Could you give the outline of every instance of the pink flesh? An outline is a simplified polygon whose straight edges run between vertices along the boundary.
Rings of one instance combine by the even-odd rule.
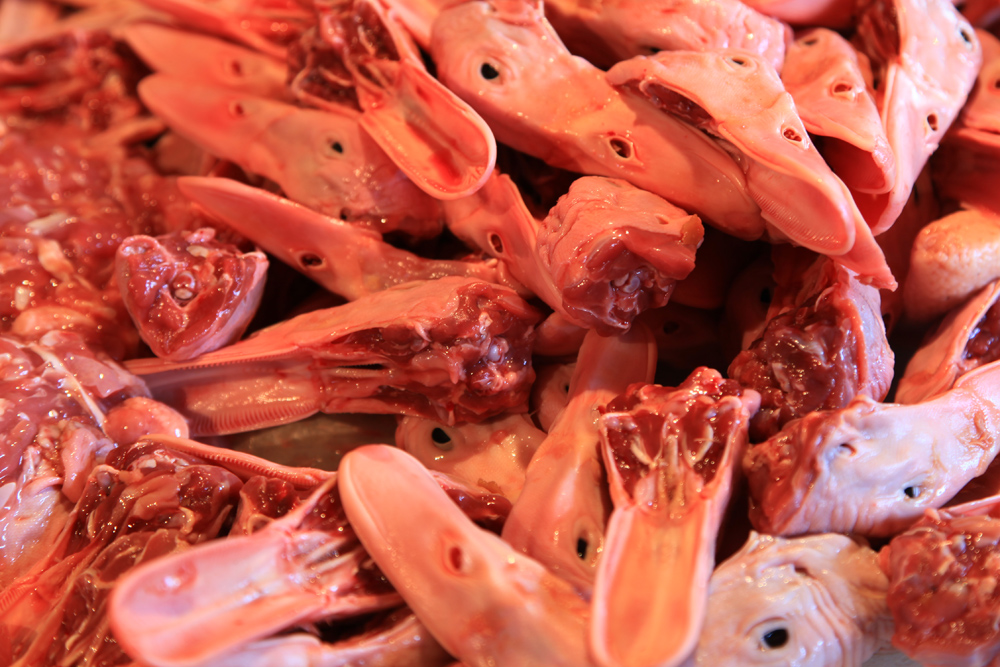
[[[35,569],[5,590],[0,602],[0,612],[12,628],[31,628],[31,636],[16,641],[13,655],[19,665],[49,664],[53,661],[72,663],[83,653],[104,664],[121,664],[124,657],[120,644],[111,637],[106,614],[107,599],[117,579],[134,565],[218,536],[225,517],[232,511],[241,482],[222,468],[204,465],[195,459],[144,444],[113,451],[106,463],[94,469],[59,540],[50,548],[45,566]]]
[[[742,156],[740,162],[746,174],[747,191],[761,209],[771,235],[834,257],[882,288],[895,285],[878,248],[868,234],[863,220],[844,184],[835,176],[811,142],[792,101],[773,68],[762,59],[742,51],[722,50],[711,52],[662,52],[649,58],[626,61],[608,71],[608,80],[620,87],[626,87],[648,98],[668,115],[677,116],[716,137]],[[728,94],[719,95],[720,81]]]
[[[157,72],[180,78],[243,91],[259,96],[280,99],[287,97],[285,84],[286,68],[280,60],[260,52],[236,46],[223,40],[152,23],[137,23],[124,27],[124,39],[152,70]]]
[[[514,548],[532,557],[585,594],[591,591],[599,557],[603,549],[605,527],[610,507],[603,486],[603,474],[598,447],[598,409],[635,382],[651,383],[655,371],[656,349],[650,332],[640,324],[627,333],[603,338],[593,331],[589,331],[579,352],[576,368],[570,381],[569,401],[549,430],[548,437],[542,442],[528,467],[523,490],[504,526],[502,537]]]
[[[512,3],[508,21],[506,11],[495,11],[488,2],[471,2],[444,9],[435,23],[431,49],[442,82],[468,102],[490,125],[498,141],[571,171],[624,179],[700,216],[740,238],[758,238],[763,231],[758,208],[748,196],[743,172],[723,149],[697,130],[657,110],[637,96],[615,90],[605,78],[604,73],[583,60],[570,55],[538,9],[524,3]],[[544,101],[553,99],[567,100],[556,108]],[[544,70],[538,69],[538,62],[546,62]]]
[[[1000,77],[1000,39],[988,32],[976,29],[976,35],[982,48],[983,64],[977,76],[976,84],[960,114],[957,126],[993,133],[1000,134],[1000,88],[996,85]]]
[[[435,481],[415,459],[395,448],[368,445],[346,455],[338,471],[345,510],[359,538],[412,609],[446,650],[467,664],[499,664],[578,667],[592,664],[586,652],[585,631],[588,607],[569,587],[532,559],[518,553],[494,535],[477,528],[444,494]],[[414,552],[426,555],[418,560],[403,556]],[[395,491],[389,495],[383,491],[387,484]]]
[[[123,240],[116,254],[116,277],[125,304],[144,341],[159,358],[176,361],[183,361],[235,342],[242,334],[257,311],[263,294],[268,258],[260,251],[243,253],[236,246],[215,240],[215,229],[206,227],[192,232],[176,232],[158,237],[134,236]]]
[[[366,224],[380,233],[397,230],[419,237],[434,236],[439,230],[439,204],[417,188],[358,125],[359,114],[346,109],[337,114],[299,108],[277,101],[157,74],[143,79],[139,87],[144,102],[179,133],[218,156],[277,182],[291,199],[327,215]]]
[[[316,620],[348,617],[395,606],[400,600],[358,545],[343,515],[335,488],[336,478],[329,479],[301,506],[252,535],[224,540],[160,560],[132,572],[116,586],[111,598],[110,620],[115,631],[130,653],[157,667],[202,663],[248,642],[265,637],[284,628]],[[255,593],[248,601],[248,589]]]
[[[324,35],[333,34],[336,38],[328,38],[353,78],[361,114],[360,124],[415,184],[434,197],[444,200],[466,196],[479,188],[492,170],[496,156],[496,145],[490,129],[469,106],[427,73],[419,54],[393,13],[377,1],[355,0],[353,5],[320,12]]]
[[[997,519],[997,498],[993,497],[979,503],[930,512],[907,531],[895,537],[880,554],[881,564],[891,580],[887,600],[897,627],[892,639],[893,645],[922,664],[956,666],[992,664],[1000,650],[996,634],[998,588],[992,583],[996,580],[1000,542],[1000,523]]]
[[[898,403],[908,404],[921,402],[951,388],[958,377],[972,368],[995,360],[997,310],[993,307],[1000,296],[1000,281],[994,281],[975,294],[961,307],[951,311],[941,323],[932,337],[913,354],[900,380],[894,399]],[[970,354],[970,346],[974,340],[978,349]],[[988,312],[992,316],[989,322],[983,322]]]
[[[998,156],[1000,152],[1000,97],[996,83],[1000,77],[1000,40],[985,31],[977,30],[976,34],[983,49],[983,66],[978,75],[976,85],[953,127],[945,136],[933,163],[935,182],[941,196],[958,200],[966,207],[985,209],[1000,216],[1000,194],[991,184],[996,182]]]
[[[848,41],[832,30],[815,29],[803,32],[789,48],[785,66],[781,73],[782,82],[794,100],[796,108],[805,126],[812,136],[825,137],[820,150],[830,167],[847,186],[856,191],[874,193],[888,192],[895,178],[895,159],[888,143],[874,99],[868,89],[858,54]]]
[[[695,654],[696,665],[736,665],[821,667],[834,665],[859,667],[886,643],[893,626],[885,602],[888,580],[879,567],[878,556],[871,548],[844,535],[826,534],[787,539],[754,533],[739,551],[717,567],[712,576],[705,627]]]
[[[515,502],[520,495],[525,481],[525,470],[545,436],[532,422],[528,414],[518,413],[499,416],[479,423],[450,426],[434,420],[415,417],[404,417],[399,423],[396,433],[396,445],[413,456],[429,470],[443,473],[472,487],[480,487]]]
[[[959,306],[974,293],[1000,276],[997,266],[997,259],[1000,255],[1000,215],[978,210],[960,210],[929,223],[916,236],[912,244],[910,270],[902,292],[906,316],[913,321],[927,321]]]
[[[599,177],[580,177],[541,223],[533,219],[514,183],[505,175],[492,176],[475,196],[446,204],[447,225],[458,237],[501,260],[514,278],[530,289],[570,323],[585,328],[595,328],[604,335],[627,330],[633,319],[643,311],[666,304],[677,280],[687,277],[694,265],[694,254],[702,238],[701,222],[655,195],[618,180]]]
[[[412,280],[431,280],[450,275],[468,276],[496,283],[496,267],[484,262],[427,259],[383,242],[377,233],[324,215],[258,188],[250,187],[229,179],[185,177],[177,181],[181,192],[239,233],[334,293],[351,300]]]
[[[852,19],[855,12],[857,3],[852,0],[749,0],[746,4],[760,12],[797,26],[802,25],[815,26],[817,25],[835,29],[848,28],[852,23]]]
[[[673,292],[676,283],[688,277],[695,265],[695,252],[702,243],[703,233],[700,221],[658,196],[635,187],[625,181],[599,177],[582,177],[574,182],[541,223],[538,230],[537,251],[541,265],[551,277],[561,298],[560,310],[586,328],[592,328],[605,335],[627,330],[633,320],[644,311],[665,305]]]
[[[876,77],[880,82],[876,90],[876,99],[889,143],[896,158],[896,178],[889,192],[881,195],[855,194],[855,200],[875,234],[880,234],[892,225],[909,197],[911,188],[924,165],[958,114],[973,86],[982,62],[982,51],[972,28],[949,0],[894,0],[890,2],[871,2],[859,13],[856,42],[871,60]]]
[[[121,445],[130,445],[144,437],[155,434],[161,434],[181,438],[187,438],[189,434],[188,426],[182,415],[163,403],[139,396],[127,399],[109,411],[103,427],[108,436]]]
[[[608,0],[596,5],[575,0],[551,0],[545,3],[546,16],[572,52],[605,69],[622,60],[666,50],[711,50],[723,48],[737,48],[755,53],[765,58],[779,71],[785,58],[785,43],[791,31],[779,21],[759,13],[738,0],[714,0],[710,3],[691,0]]]
[[[893,226],[876,239],[882,249],[887,262],[899,284],[900,288],[894,291],[880,290],[883,318],[888,335],[892,336],[894,330],[904,316],[905,299],[911,266],[912,252],[915,240],[923,228],[942,215],[935,187],[932,181],[930,168],[925,168],[914,185],[909,199]]]
[[[202,667],[273,667],[277,665],[307,665],[311,667],[345,667],[359,665],[378,667],[442,667],[453,664],[452,660],[411,612],[405,608],[391,613],[385,618],[367,624],[362,633],[334,643],[327,643],[313,635],[303,632],[280,636],[249,643],[233,652],[213,659],[210,664]]]
[[[842,408],[859,393],[881,401],[888,392],[893,376],[894,354],[889,345],[881,315],[879,293],[874,287],[861,285],[853,274],[827,258],[777,247],[773,254],[776,282],[767,323],[757,339],[730,362],[728,376],[761,393],[761,409],[751,420],[751,440],[758,442],[774,435],[788,422],[816,410]]]
[[[444,203],[446,223],[451,232],[470,246],[501,260],[514,278],[522,283],[552,308],[562,311],[561,300],[552,281],[540,263],[537,248],[538,223],[528,210],[517,187],[507,175],[494,173],[473,196]],[[567,318],[576,323],[568,313],[563,313]]]
[[[532,379],[529,345],[538,314],[510,289],[465,278],[449,277],[431,281],[413,282],[330,309],[304,314],[260,331],[246,340],[182,364],[144,359],[130,362],[128,368],[144,377],[151,390],[190,418],[192,434],[240,432],[301,419],[318,411],[398,413],[431,416],[444,421],[481,419],[523,405]]]
[[[200,30],[237,41],[279,60],[284,60],[287,44],[298,36],[312,21],[309,12],[292,0],[236,2],[210,3],[197,0],[143,0],[143,4],[168,14],[183,24],[192,26]]]
[[[881,404],[859,395],[844,409],[812,413],[791,424],[769,440],[748,450],[743,463],[752,494],[751,518],[756,528],[776,534],[797,534],[805,532],[855,532],[866,535],[890,535],[911,524],[927,508],[941,507],[969,481],[984,472],[1000,446],[994,436],[1000,416],[1000,366],[995,362],[963,375],[952,389],[915,405]]]
[[[678,389],[635,385],[607,405],[601,417],[602,448],[615,508],[609,520],[605,551],[597,571],[590,639],[591,649],[603,665],[680,665],[692,651],[698,640],[705,611],[708,582],[714,562],[715,540],[729,496],[736,464],[746,444],[749,417],[757,408],[759,397],[753,390],[742,390],[733,380],[723,380],[716,370],[698,369]]]

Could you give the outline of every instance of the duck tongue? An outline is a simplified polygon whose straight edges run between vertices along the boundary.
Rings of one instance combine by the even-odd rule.
[[[615,509],[609,522],[604,553],[596,576],[590,647],[601,664],[635,666],[678,665],[693,651],[700,633],[706,605],[708,583],[714,564],[715,540],[730,493],[734,469],[747,440],[749,416],[759,405],[759,394],[744,390],[715,371],[704,368],[697,370],[676,390],[652,385],[633,385],[626,393],[609,403],[601,419],[602,446]]]

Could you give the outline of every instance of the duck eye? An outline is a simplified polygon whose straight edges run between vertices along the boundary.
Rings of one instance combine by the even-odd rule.
[[[452,449],[452,438],[445,430],[439,427],[435,427],[431,432],[431,439],[438,448],[445,451]]]
[[[786,628],[776,628],[765,633],[762,637],[762,643],[765,648],[770,649],[777,649],[786,645],[789,638],[789,634]]]
[[[492,65],[488,63],[483,63],[480,69],[480,73],[483,78],[487,80],[492,80],[497,78],[500,74],[498,70]]]
[[[916,499],[920,495],[921,491],[920,487],[916,486],[907,486],[903,491],[906,496],[911,499]]]

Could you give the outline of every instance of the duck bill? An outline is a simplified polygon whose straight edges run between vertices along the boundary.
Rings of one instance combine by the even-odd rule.
[[[243,21],[225,9],[197,0],[148,0],[145,6],[167,13],[183,24],[195,26],[201,31],[226,36],[251,48],[283,62],[287,59],[287,50],[284,46],[268,40],[247,26],[248,22]]]
[[[157,72],[197,82],[214,85],[276,99],[287,98],[285,81],[287,69],[283,62],[265,54],[235,45],[222,40],[152,23],[138,23],[124,27],[123,32],[125,40],[147,65]]]
[[[615,511],[609,522],[604,551],[595,584],[590,641],[592,651],[599,664],[609,667],[673,667],[682,664],[696,646],[705,614],[708,586],[714,563],[715,540],[720,514],[715,507],[719,501],[701,500],[692,505],[679,521],[667,511],[650,511],[648,507],[634,506]]]
[[[419,66],[406,60],[399,62],[372,61],[365,69],[377,73],[377,79],[392,81],[392,87],[373,86],[359,79],[359,98],[364,111],[359,123],[399,167],[418,187],[437,199],[454,199],[470,195],[482,186],[493,170],[496,158],[496,144],[492,131],[473,109]]]
[[[309,514],[323,504],[334,488],[337,478],[331,478],[297,509],[254,534],[206,544],[133,570],[117,584],[109,603],[111,627],[130,655],[141,656],[142,663],[162,667],[200,664],[289,627],[311,621],[359,615],[400,605],[400,597],[383,584],[382,589],[368,587],[358,576],[366,556],[351,535],[305,527]]]
[[[288,104],[225,88],[194,82],[163,74],[145,77],[139,85],[139,94],[144,104],[173,129],[214,155],[236,163],[249,171],[263,175],[280,183],[284,180],[285,163],[294,147],[287,144],[288,137],[276,134],[275,129],[294,121],[295,117],[326,117],[326,125],[344,125],[343,130],[356,132],[357,118],[302,110]]]
[[[177,181],[180,191],[214,216],[282,261],[311,277],[332,292],[352,301],[374,290],[365,289],[366,285],[381,282],[373,275],[369,275],[366,282],[362,268],[372,252],[378,254],[377,246],[383,246],[378,234],[332,218],[260,189],[227,179],[195,177],[182,177]]]
[[[342,461],[339,472],[344,509],[360,540],[412,609],[446,650],[467,664],[587,665],[585,634],[587,606],[570,587],[533,560],[518,553],[494,535],[477,527],[452,501],[417,460],[398,449],[385,446],[367,446],[351,451]],[[492,632],[483,634],[481,629],[488,626]],[[421,558],[408,557],[414,553],[424,554]]]

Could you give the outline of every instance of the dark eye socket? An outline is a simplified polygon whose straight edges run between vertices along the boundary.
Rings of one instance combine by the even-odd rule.
[[[789,638],[789,634],[786,628],[776,628],[765,633],[762,637],[762,644],[768,649],[777,649],[786,645]]]
[[[480,73],[483,78],[487,80],[491,80],[495,79],[499,76],[499,72],[494,66],[489,63],[483,63],[480,69]]]

